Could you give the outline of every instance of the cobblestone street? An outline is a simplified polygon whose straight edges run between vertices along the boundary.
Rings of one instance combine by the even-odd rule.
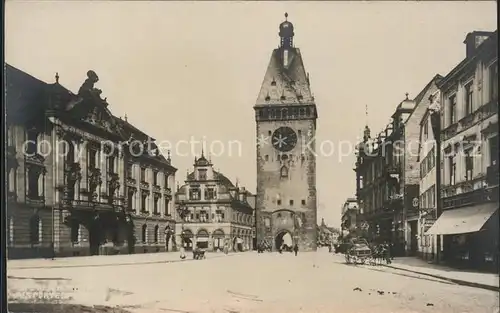
[[[37,260],[40,264],[36,266],[36,260],[31,260],[29,266],[19,261],[9,261],[9,297],[16,302],[31,302],[36,298],[52,302],[58,299],[67,303],[115,307],[132,312],[302,312],[376,312],[457,312],[492,313],[498,306],[498,293],[476,288],[461,286],[443,280],[383,266],[355,266],[343,264],[343,256],[321,252],[301,253],[296,257],[288,253],[281,254],[271,253],[258,254],[253,252],[229,255],[215,254],[209,255],[206,260],[172,262],[178,255],[174,253],[147,255],[115,256],[113,261],[122,265],[111,266],[106,257],[93,257],[92,266],[85,266],[76,258],[60,260]]]

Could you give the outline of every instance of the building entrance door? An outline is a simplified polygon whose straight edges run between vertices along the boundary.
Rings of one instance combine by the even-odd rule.
[[[418,225],[417,221],[411,221],[410,223],[409,221],[410,229],[410,254],[411,256],[415,256],[417,254],[418,248],[418,243],[417,239],[418,235]]]

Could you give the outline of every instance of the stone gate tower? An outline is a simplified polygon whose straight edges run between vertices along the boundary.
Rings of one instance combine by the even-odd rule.
[[[292,23],[286,20],[279,25],[280,47],[273,50],[270,61],[255,106],[257,145],[257,192],[256,215],[257,245],[264,242],[276,249],[284,244],[289,245],[290,241],[299,245],[300,251],[316,250],[317,239],[316,224],[317,215],[315,138],[317,113],[315,102],[310,89],[309,76],[305,70],[300,50],[293,45],[294,27]]]

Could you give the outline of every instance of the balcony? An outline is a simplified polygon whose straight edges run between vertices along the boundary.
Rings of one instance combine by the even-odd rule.
[[[155,184],[154,186],[153,184],[153,192],[160,193],[161,193],[161,188],[160,186]]]
[[[478,189],[470,192],[462,193],[447,197],[443,199],[443,209],[446,209],[478,204],[486,202],[490,202],[495,200],[495,195],[491,192],[485,189]],[[496,195],[496,199],[498,199],[498,195]]]
[[[148,191],[150,186],[148,182],[142,181],[140,183],[140,188],[143,189],[148,189]]]
[[[494,186],[499,185],[499,168],[498,163],[494,165],[491,165],[487,168],[486,179],[488,186]]]
[[[167,187],[165,187],[164,190],[164,194],[168,196],[171,196],[172,194],[171,188]]]
[[[43,207],[45,203],[45,199],[44,196],[34,195],[29,195],[29,193],[26,197],[26,204],[33,207]]]

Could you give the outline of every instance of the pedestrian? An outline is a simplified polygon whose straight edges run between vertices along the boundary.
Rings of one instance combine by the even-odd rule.
[[[384,244],[384,249],[386,262],[387,264],[391,264],[392,263],[391,254],[391,249],[390,244],[386,241]]]
[[[298,245],[297,242],[294,246],[293,250],[295,254],[296,257],[298,252],[299,247],[298,249]]]
[[[184,244],[181,244],[180,249],[180,257],[181,259],[185,259],[186,257],[185,253],[185,249]]]

